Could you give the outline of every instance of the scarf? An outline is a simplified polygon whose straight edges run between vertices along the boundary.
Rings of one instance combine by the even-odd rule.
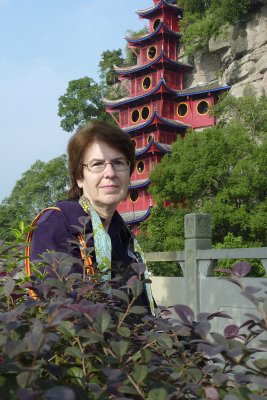
[[[108,271],[108,275],[104,275],[104,279],[107,280],[111,279],[111,251],[112,249],[110,236],[104,228],[104,227],[98,213],[91,204],[86,196],[82,195],[79,200],[79,203],[83,209],[91,218],[94,241],[94,244],[96,260],[99,270],[102,272]],[[150,308],[151,314],[155,316],[155,310],[154,301],[152,293],[151,284],[149,283],[145,283],[145,289],[147,296]],[[136,261],[137,263],[139,258],[146,264],[144,254],[142,250],[135,237],[131,234],[133,241],[134,247],[134,251],[139,257],[136,257]],[[149,279],[149,273],[146,267],[144,274],[145,279]]]

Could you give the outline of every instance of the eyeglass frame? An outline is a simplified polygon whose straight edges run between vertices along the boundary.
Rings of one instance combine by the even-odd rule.
[[[115,166],[114,168],[114,163],[117,161],[122,161],[117,159],[110,162],[104,162],[103,165],[103,169],[100,171],[92,171],[90,168],[89,163],[83,163],[82,166],[88,169],[88,171],[94,174],[102,173],[105,169],[108,164],[112,165],[113,170],[117,172],[122,172],[127,170],[130,166],[130,161],[128,160],[123,159],[126,163],[127,164],[126,168],[117,170]]]

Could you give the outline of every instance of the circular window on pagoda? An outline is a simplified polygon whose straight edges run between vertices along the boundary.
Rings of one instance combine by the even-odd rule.
[[[134,147],[136,147],[136,140],[135,139],[131,139],[131,141]]]
[[[131,189],[130,194],[130,199],[132,202],[136,202],[139,196],[138,190],[136,189]]]
[[[143,88],[144,90],[148,90],[150,88],[151,84],[151,79],[148,75],[147,77],[145,77],[142,83]]]
[[[197,106],[197,112],[201,115],[203,115],[207,113],[209,108],[209,103],[206,101],[200,101]]]
[[[183,117],[186,116],[186,115],[188,111],[188,107],[186,103],[180,103],[177,108],[177,113],[179,117]]]
[[[147,143],[149,143],[154,139],[154,135],[152,134],[150,134],[147,139]]]
[[[131,118],[132,122],[135,123],[139,120],[140,116],[140,114],[139,110],[136,109],[132,111]]]
[[[155,31],[158,27],[160,25],[161,21],[158,17],[157,20],[156,18],[153,24],[153,30]]]
[[[154,59],[157,53],[157,50],[155,46],[151,46],[148,50],[147,54],[149,59],[151,60]]]
[[[138,173],[140,174],[144,172],[145,166],[143,161],[139,161],[137,164],[136,168]]]
[[[147,120],[150,114],[149,108],[147,106],[143,107],[143,108],[141,112],[141,115],[143,120]]]

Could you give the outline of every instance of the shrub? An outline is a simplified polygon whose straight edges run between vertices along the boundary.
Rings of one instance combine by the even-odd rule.
[[[23,267],[23,258],[20,253],[21,247],[7,247],[2,244],[0,254],[0,397],[6,400],[71,400],[142,399],[155,400],[198,399],[223,400],[247,399],[256,400],[267,396],[266,371],[266,358],[261,357],[254,361],[253,356],[261,350],[250,345],[251,340],[267,328],[267,301],[254,296],[259,293],[256,288],[242,287],[238,278],[249,271],[243,263],[231,270],[231,279],[253,303],[261,315],[252,317],[243,326],[229,325],[223,333],[210,333],[210,320],[214,318],[230,318],[225,314],[220,312],[195,316],[191,309],[183,305],[176,305],[177,320],[171,319],[169,310],[163,307],[156,318],[146,314],[146,309],[137,303],[144,284],[142,278],[144,267],[142,263],[132,265],[133,274],[125,284],[117,278],[107,283],[100,275],[86,276],[71,272],[72,266],[78,261],[62,253],[44,253],[43,258],[45,280],[25,282],[21,275]],[[38,297],[29,297],[27,291],[29,287]],[[261,345],[266,348],[266,341]]]

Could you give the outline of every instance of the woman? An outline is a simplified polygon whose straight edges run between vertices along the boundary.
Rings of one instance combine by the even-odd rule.
[[[111,277],[125,274],[131,263],[142,261],[141,251],[135,239],[116,210],[117,205],[126,197],[135,163],[135,150],[129,136],[120,129],[109,125],[103,122],[90,122],[80,129],[73,135],[68,144],[68,157],[70,180],[70,189],[68,193],[69,200],[56,203],[56,208],[48,209],[36,222],[37,229],[33,231],[32,242],[30,257],[31,261],[38,261],[42,253],[47,250],[52,250],[67,253],[75,257],[81,257],[80,248],[72,244],[80,234],[80,217],[90,217],[90,221],[86,223],[84,237],[90,237],[86,244],[86,248],[94,248],[92,255],[93,265],[97,265],[102,271],[111,270]],[[150,308],[151,313],[154,314],[154,305],[150,285],[145,283],[145,289],[142,299],[142,303]]]

